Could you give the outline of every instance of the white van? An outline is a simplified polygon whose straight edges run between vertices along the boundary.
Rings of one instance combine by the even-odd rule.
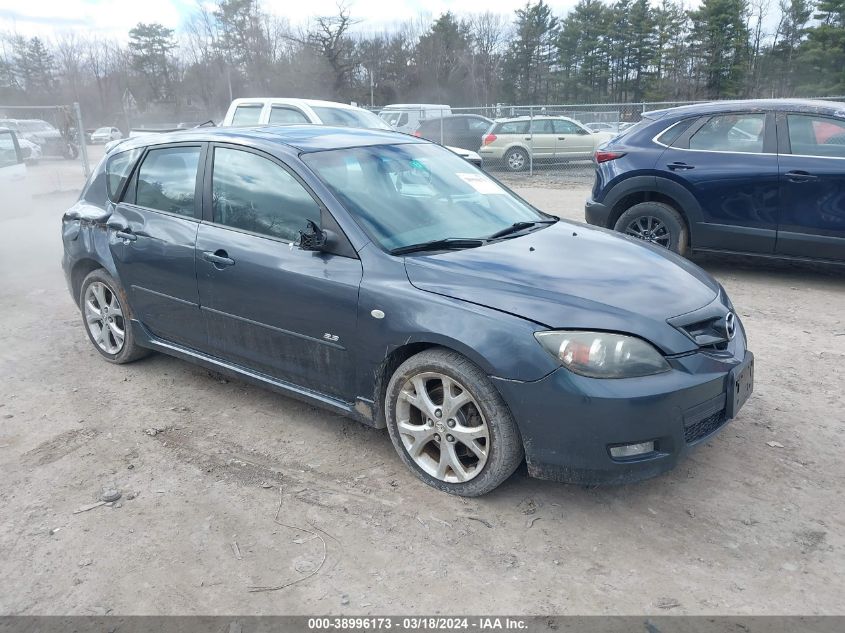
[[[420,123],[428,119],[446,117],[452,114],[450,106],[445,104],[393,104],[385,106],[380,112],[378,116],[400,132],[413,133],[419,127]]]
[[[314,124],[371,129],[393,129],[373,113],[358,107],[336,102],[293,98],[239,98],[232,102],[220,126],[286,125],[305,124]]]

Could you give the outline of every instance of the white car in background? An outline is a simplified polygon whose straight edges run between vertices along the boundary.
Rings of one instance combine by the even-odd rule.
[[[419,128],[420,124],[427,120],[444,118],[452,115],[451,106],[444,104],[391,104],[386,106],[379,112],[378,116],[398,131],[411,134]]]
[[[111,141],[118,140],[123,138],[123,134],[118,128],[105,126],[97,129],[91,134],[91,140],[92,144],[105,144]]]
[[[18,138],[19,145],[24,162],[28,164],[36,164],[43,156],[41,147],[36,143],[24,138]]]
[[[381,118],[368,110],[339,102],[291,98],[239,98],[232,102],[222,122],[220,127],[239,126],[311,124],[369,129],[392,130],[398,131]],[[455,147],[446,147],[466,160],[480,167],[482,160],[478,153]]]

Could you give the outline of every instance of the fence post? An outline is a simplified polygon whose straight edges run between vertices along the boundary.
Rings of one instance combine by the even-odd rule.
[[[87,150],[87,144],[84,132],[84,128],[82,119],[80,106],[78,102],[74,102],[73,106],[77,125],[77,138],[82,159],[84,175],[87,179],[90,175],[90,168]]]
[[[533,154],[534,150],[533,139],[533,106],[529,106],[529,143],[530,147],[529,158],[529,176],[533,176]]]
[[[440,110],[440,144],[443,145],[444,143],[444,110]]]

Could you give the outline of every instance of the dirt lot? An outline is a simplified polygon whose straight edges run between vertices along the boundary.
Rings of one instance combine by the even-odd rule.
[[[523,469],[488,497],[464,501],[422,486],[400,463],[386,434],[238,381],[226,381],[197,367],[160,355],[121,368],[105,364],[90,346],[60,271],[59,217],[75,195],[61,193],[37,196],[25,207],[0,209],[0,469],[0,614],[534,613],[583,614],[694,613],[719,614],[845,614],[845,460],[845,279],[841,270],[716,258],[698,261],[728,288],[746,326],[757,361],[757,390],[736,421],[672,473],[639,485],[591,490],[528,479]],[[586,191],[530,188],[521,192],[543,208],[578,220]],[[47,163],[31,170],[31,182],[48,191],[59,167]],[[117,488],[123,495],[118,503],[77,512],[96,502],[103,488]],[[276,592],[249,593],[250,586],[275,586],[306,578]],[[79,181],[72,168],[59,189]]]

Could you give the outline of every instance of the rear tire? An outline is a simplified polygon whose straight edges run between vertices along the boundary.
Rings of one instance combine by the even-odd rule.
[[[648,201],[633,205],[621,215],[614,226],[614,230],[627,235],[668,249],[683,256],[687,253],[689,242],[689,234],[685,221],[676,209],[665,203],[652,201]]]
[[[390,437],[402,460],[418,478],[430,486],[453,495],[469,497],[480,496],[494,489],[509,477],[523,460],[522,442],[515,422],[509,409],[486,375],[479,367],[457,352],[441,348],[433,348],[415,355],[398,367],[388,384],[385,402],[385,413]]]
[[[91,342],[104,359],[111,363],[122,364],[128,363],[148,355],[150,351],[137,345],[131,327],[131,310],[124,291],[118,282],[104,269],[96,269],[86,276],[81,286],[79,302],[84,328]]]
[[[504,155],[505,168],[510,172],[520,172],[528,169],[529,163],[529,157],[527,152],[520,148],[511,148]]]

